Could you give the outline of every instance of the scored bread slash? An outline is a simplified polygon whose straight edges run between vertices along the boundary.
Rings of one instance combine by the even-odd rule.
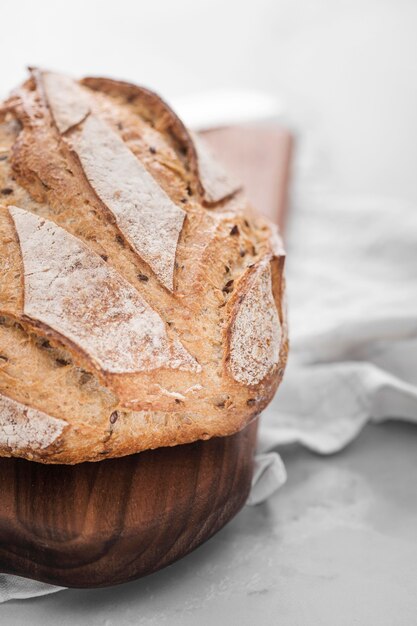
[[[165,287],[172,291],[176,250],[186,213],[172,201],[162,188],[115,132],[107,124],[96,117],[90,116],[84,122],[81,129],[73,134],[69,141],[80,161],[88,181],[102,202],[112,213],[120,230],[142,259],[148,264]]]
[[[281,326],[272,290],[271,271],[269,260],[263,262],[247,271],[247,276],[241,279],[241,288],[236,292],[232,306],[232,321],[229,338],[229,368],[234,379],[240,383],[248,385],[255,385],[265,378],[279,362],[282,334]]]
[[[34,74],[37,78],[40,76],[46,99],[50,107],[53,118],[61,134],[63,134],[86,118],[90,111],[90,103],[86,92],[72,79],[68,76],[52,72],[34,70]]]
[[[78,157],[87,179],[99,198],[112,214],[121,232],[132,247],[151,268],[164,286],[172,292],[174,285],[174,269],[177,244],[186,214],[184,210],[177,206],[119,136],[109,125],[90,112],[89,100],[83,88],[69,77],[49,72],[36,72],[40,76],[46,99],[58,128],[62,134],[82,122],[81,128],[68,138],[68,142]]]
[[[73,236],[50,221],[11,205],[9,211],[13,219],[20,244],[24,269],[24,316],[36,322],[40,322],[56,332],[64,345],[70,342],[76,346],[92,361],[96,368],[109,373],[128,373],[161,368],[168,368],[199,372],[199,365],[178,340],[171,341],[167,334],[165,324],[157,312],[152,309],[136,290],[98,255]]]
[[[0,393],[0,447],[15,450],[23,450],[29,448],[33,450],[44,449],[49,447],[61,436],[68,424],[65,420],[60,419],[50,416],[43,412],[16,401]]]
[[[202,187],[204,200],[210,204],[214,204],[236,193],[242,186],[225,170],[212,153],[204,141],[195,133],[190,133],[194,146],[196,155],[197,167],[200,183]]]
[[[87,77],[80,83],[96,91],[103,92],[113,96],[118,96],[122,93],[128,102],[137,100],[146,110],[148,116],[154,120],[154,126],[167,132],[176,149],[187,161],[195,181],[190,181],[193,188],[195,183],[199,196],[208,204],[216,204],[230,197],[240,190],[242,185],[223,168],[204,140],[187,128],[170,107],[159,95],[143,87],[120,81],[99,77]]]

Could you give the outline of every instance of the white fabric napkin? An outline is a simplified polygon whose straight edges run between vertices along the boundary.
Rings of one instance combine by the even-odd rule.
[[[388,419],[402,419],[417,423],[417,207],[401,200],[377,198],[348,198],[324,192],[311,192],[298,198],[289,232],[287,276],[290,316],[290,356],[284,380],[275,398],[262,416],[259,437],[259,450],[264,453],[285,444],[297,442],[319,453],[328,454],[338,451],[354,439],[368,421],[378,422]],[[262,462],[270,464],[261,471],[258,467],[249,503],[257,503],[284,483],[285,474],[276,472],[271,458],[264,454]]]
[[[299,442],[324,455],[339,450],[355,437],[368,420],[402,419],[417,422],[417,207],[404,201],[373,198],[343,198],[321,193],[297,203],[290,232],[287,276],[291,327],[291,352],[285,379],[275,399],[264,413],[260,435],[260,450],[266,450],[285,443]]]

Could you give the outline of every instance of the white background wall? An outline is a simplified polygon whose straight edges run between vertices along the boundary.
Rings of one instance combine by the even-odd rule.
[[[417,161],[417,3],[413,0],[158,0],[118,0],[111,2],[96,0],[19,0],[7,0],[1,4],[0,70],[0,92],[5,93],[24,77],[26,64],[51,67],[78,75],[95,73],[127,78],[155,88],[168,98],[202,89],[225,86],[261,88],[284,96],[293,117],[313,128],[324,148],[324,160],[335,185],[344,190],[387,194],[417,199],[416,167]]]

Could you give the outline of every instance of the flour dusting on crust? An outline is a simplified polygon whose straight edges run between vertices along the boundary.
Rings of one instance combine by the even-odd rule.
[[[200,181],[204,191],[204,199],[210,203],[215,203],[229,196],[238,191],[241,185],[228,174],[210,151],[205,142],[196,134],[192,133],[192,138],[196,152],[198,173]]]
[[[255,274],[251,285],[241,301],[231,328],[230,343],[230,369],[234,379],[243,384],[254,385],[259,383],[279,361],[279,356],[282,332],[280,323],[272,291],[270,263],[261,265]]]
[[[46,449],[58,439],[68,424],[65,420],[55,418],[35,409],[22,404],[5,396],[0,394],[0,446],[8,448],[12,450],[22,450],[29,447],[33,450]]]
[[[124,373],[167,368],[194,371],[199,371],[199,365],[177,339],[171,341],[167,334],[165,324],[157,312],[153,310],[134,288],[111,267],[79,240],[52,222],[10,205],[9,210],[14,221],[21,248],[24,267],[24,314],[29,318],[43,323],[77,346],[102,370],[111,373]]]
[[[67,76],[51,72],[41,72],[40,74],[46,98],[52,113],[55,122],[60,132],[64,133],[74,126],[80,123],[90,112],[90,106],[87,94],[83,90],[74,80]]]
[[[96,117],[90,116],[84,123],[81,130],[71,137],[71,144],[78,156],[88,180],[98,196],[115,217],[118,227],[135,250],[150,266],[164,286],[172,290],[177,243],[186,214],[181,208],[176,205],[115,132],[107,124]]]

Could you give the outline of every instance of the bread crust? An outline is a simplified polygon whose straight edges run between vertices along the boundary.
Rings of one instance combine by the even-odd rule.
[[[0,111],[0,456],[17,456],[45,463],[74,463],[96,460],[235,433],[256,417],[270,401],[284,373],[288,347],[285,305],[284,254],[278,232],[249,206],[238,183],[230,179],[159,96],[146,89],[111,79],[89,78],[78,81],[49,72],[32,70],[29,80],[13,92]]]

